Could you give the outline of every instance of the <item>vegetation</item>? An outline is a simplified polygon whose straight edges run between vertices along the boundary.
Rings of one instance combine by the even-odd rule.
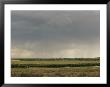
[[[24,58],[22,59],[12,59],[11,62],[11,75],[14,77],[95,77],[100,76],[100,58],[61,58],[51,59],[53,58],[44,59],[36,58],[38,59],[32,58],[34,59]]]

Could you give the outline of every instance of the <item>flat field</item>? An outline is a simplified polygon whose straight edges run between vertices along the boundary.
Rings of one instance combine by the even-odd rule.
[[[12,59],[11,62],[11,76],[14,77],[99,77],[100,75],[100,59],[98,58],[68,58],[70,59],[65,58],[51,59],[52,58],[46,59],[39,59],[41,58],[37,59],[26,58],[22,59],[18,58],[16,59]]]

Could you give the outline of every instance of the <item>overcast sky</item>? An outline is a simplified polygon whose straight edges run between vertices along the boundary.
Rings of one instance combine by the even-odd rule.
[[[12,58],[56,58],[63,57],[67,58],[82,57],[96,57],[100,56],[100,11],[96,10],[87,11],[81,10],[83,11],[74,11],[76,10],[66,11],[67,10],[59,11],[26,11],[20,10],[22,11],[12,11],[11,14],[11,54]]]

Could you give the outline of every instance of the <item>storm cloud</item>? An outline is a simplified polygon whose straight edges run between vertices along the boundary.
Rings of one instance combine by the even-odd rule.
[[[54,10],[49,11],[45,10],[40,11],[36,10],[32,11],[24,11],[22,10],[18,11],[15,10],[11,11],[11,54],[12,58],[28,58],[26,57],[33,58],[55,58],[64,57],[68,58],[81,57],[95,57],[100,56],[100,11],[96,10],[84,11],[84,10],[79,11],[69,10]]]

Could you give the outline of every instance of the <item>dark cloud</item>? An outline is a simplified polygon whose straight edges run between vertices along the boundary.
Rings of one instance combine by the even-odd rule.
[[[90,10],[92,11],[12,11],[11,14],[11,33],[12,45],[12,49],[16,47],[17,48],[28,50],[35,52],[37,51],[41,52],[43,51],[49,55],[49,54],[53,52],[53,54],[49,56],[55,55],[55,53],[59,55],[56,56],[60,55],[60,51],[73,49],[71,50],[78,49],[83,50],[83,48],[86,48],[85,52],[90,51],[90,52],[94,51],[92,54],[92,56],[99,56],[100,33],[100,12],[98,11],[94,11]],[[94,50],[96,50],[98,51],[94,54],[95,51]],[[58,51],[59,53],[59,54],[57,53]],[[41,53],[40,55],[42,55]],[[88,55],[87,53],[86,55]],[[91,48],[91,51],[90,50]],[[36,56],[37,58],[37,55]]]

